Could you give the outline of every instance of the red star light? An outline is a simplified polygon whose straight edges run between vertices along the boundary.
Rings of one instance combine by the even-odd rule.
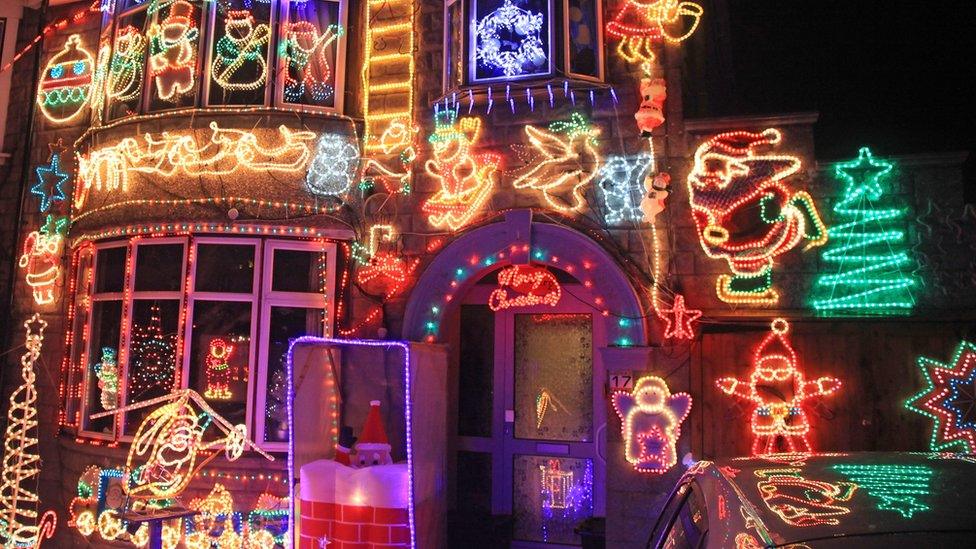
[[[691,326],[691,323],[699,319],[702,315],[702,311],[693,309],[687,309],[684,300],[683,295],[677,294],[674,299],[673,304],[671,309],[662,309],[660,313],[667,313],[671,316],[661,316],[666,322],[666,326],[664,334],[664,338],[687,339],[694,339],[694,331]]]

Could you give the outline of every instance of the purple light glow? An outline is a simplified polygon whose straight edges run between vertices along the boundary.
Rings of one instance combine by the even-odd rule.
[[[401,348],[404,353],[404,384],[405,400],[404,411],[406,435],[406,448],[408,472],[408,520],[410,532],[410,548],[416,548],[413,457],[412,440],[412,415],[410,357],[409,343],[404,341],[385,341],[354,339],[323,338],[312,336],[304,336],[290,340],[286,362],[288,393],[286,404],[289,427],[289,447],[287,464],[290,500],[289,504],[288,535],[285,546],[290,548],[295,537],[294,518],[296,495],[294,488],[294,439],[292,426],[294,422],[293,402],[294,398],[293,373],[293,355],[295,346],[299,344],[312,343],[323,345],[396,348]]]

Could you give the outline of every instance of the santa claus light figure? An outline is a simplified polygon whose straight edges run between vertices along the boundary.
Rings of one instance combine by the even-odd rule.
[[[787,321],[779,317],[771,323],[771,331],[757,349],[754,358],[754,367],[748,379],[742,380],[731,377],[719,378],[715,384],[725,394],[735,396],[752,404],[751,427],[753,434],[752,455],[760,455],[783,452],[811,452],[808,436],[811,427],[804,409],[805,401],[815,397],[828,395],[840,388],[842,382],[832,377],[822,377],[808,381],[798,367],[798,360],[795,352],[785,337],[789,329]]]

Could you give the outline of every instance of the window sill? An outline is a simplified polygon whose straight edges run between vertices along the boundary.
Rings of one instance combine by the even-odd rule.
[[[429,101],[429,106],[434,107],[438,104],[452,106],[474,113],[476,110],[485,113],[491,104],[492,109],[502,109],[523,110],[527,108],[534,110],[536,106],[547,105],[553,107],[568,105],[579,105],[616,104],[617,98],[614,86],[605,82],[578,78],[559,78],[519,81],[509,83],[501,82],[487,84],[465,85],[449,91]]]

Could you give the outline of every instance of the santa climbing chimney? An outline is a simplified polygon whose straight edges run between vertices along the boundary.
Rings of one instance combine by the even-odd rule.
[[[375,465],[385,465],[392,464],[391,449],[380,413],[380,401],[374,400],[369,403],[370,407],[362,432],[354,446],[356,453],[354,464],[360,467],[365,467]]]

